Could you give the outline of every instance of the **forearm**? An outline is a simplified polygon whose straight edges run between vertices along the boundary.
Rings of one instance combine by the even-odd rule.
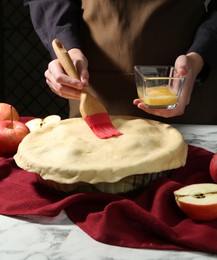
[[[208,6],[208,11],[207,18],[201,25],[198,29],[193,43],[192,45],[188,51],[188,53],[196,53],[200,55],[203,59],[204,63],[211,69],[217,67],[217,1],[213,0]]]
[[[52,49],[52,40],[56,38],[62,41],[66,49],[76,48],[80,48],[79,35],[79,27],[81,15],[81,10],[80,1],[74,0],[75,1],[63,0],[55,0],[57,1],[49,0],[24,0],[24,5],[29,7],[31,17],[34,28],[36,32],[45,46],[49,51],[52,58],[56,57]]]

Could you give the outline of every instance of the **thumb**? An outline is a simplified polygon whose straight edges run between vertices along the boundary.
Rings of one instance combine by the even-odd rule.
[[[89,73],[87,68],[87,64],[83,61],[79,61],[78,63],[77,61],[76,67],[77,65],[77,69],[80,79],[80,80],[85,88],[88,85],[89,81]]]
[[[186,76],[189,70],[190,70],[190,66],[188,58],[186,55],[181,55],[176,59],[175,64],[175,68],[177,72],[178,75],[181,76]]]

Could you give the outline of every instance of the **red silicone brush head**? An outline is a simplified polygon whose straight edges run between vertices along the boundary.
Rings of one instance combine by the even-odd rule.
[[[88,125],[96,136],[102,139],[104,139],[122,135],[124,133],[122,133],[114,127],[112,123],[108,114],[109,113],[99,113],[101,114],[96,114],[90,115],[85,117],[85,120]]]

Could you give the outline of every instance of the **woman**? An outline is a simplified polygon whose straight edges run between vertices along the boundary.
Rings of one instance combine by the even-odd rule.
[[[52,1],[48,0],[24,0],[25,5],[29,5],[32,21],[35,29],[44,44],[49,51],[53,59],[49,64],[45,75],[47,83],[53,92],[62,97],[70,100],[70,117],[79,116],[79,109],[78,109],[80,90],[90,84],[91,90],[104,104],[110,114],[124,114],[157,119],[165,122],[161,117],[174,119],[167,122],[210,123],[217,123],[217,109],[213,109],[217,95],[217,88],[211,84],[206,88],[195,83],[197,78],[205,77],[208,71],[217,67],[217,1],[194,0],[190,1],[160,0],[151,1],[147,0],[61,0]],[[146,108],[137,97],[133,71],[134,65],[174,65],[180,74],[185,75],[187,78],[179,105],[173,110],[167,110],[163,109],[153,110]],[[80,81],[68,77],[56,58],[52,48],[51,42],[55,38],[59,39],[68,50],[80,76]],[[190,101],[192,90],[193,92],[191,105],[186,108]],[[160,118],[151,116],[151,114],[160,116]],[[201,103],[201,94],[203,99]]]

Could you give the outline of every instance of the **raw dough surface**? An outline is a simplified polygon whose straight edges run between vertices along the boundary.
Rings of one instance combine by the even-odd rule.
[[[52,180],[59,183],[70,184],[80,182],[84,182],[94,184],[101,182],[116,182],[127,176],[138,174],[153,173],[161,172],[167,170],[177,168],[185,164],[187,155],[187,146],[180,132],[171,126],[156,121],[124,116],[110,116],[115,127],[122,131],[123,135],[113,138],[105,139],[99,139],[90,129],[82,118],[78,118],[66,119],[59,122],[50,124],[43,128],[35,130],[26,136],[19,146],[18,151],[14,158],[18,166],[26,170],[37,173],[45,180]]]

